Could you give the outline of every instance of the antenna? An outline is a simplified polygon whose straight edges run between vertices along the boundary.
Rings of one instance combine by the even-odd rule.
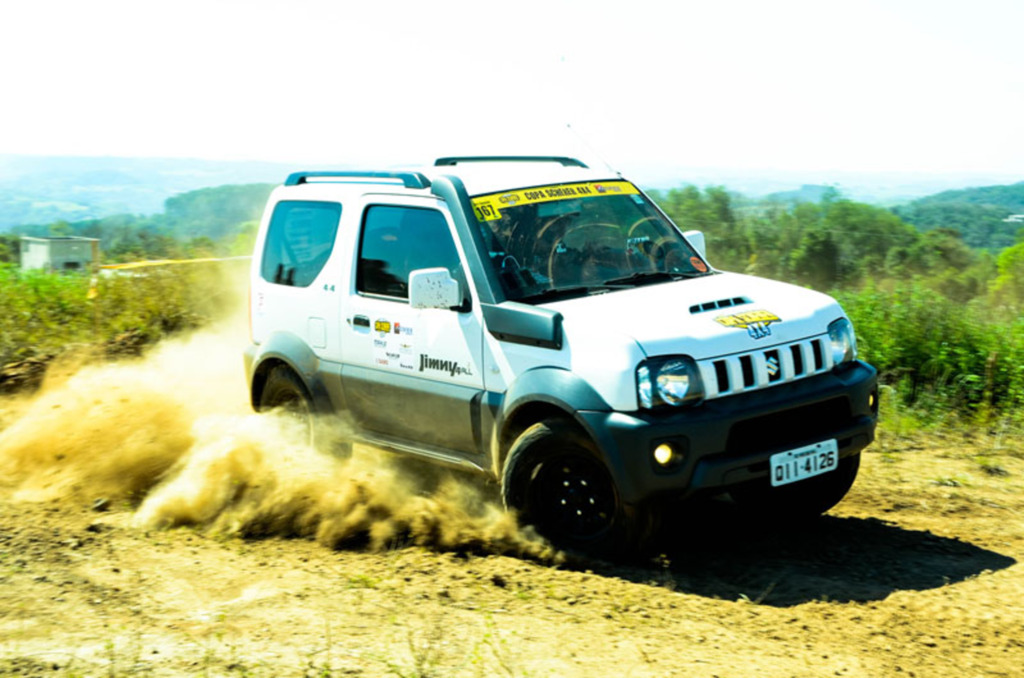
[[[614,167],[599,153],[594,148],[568,121],[566,124],[567,129],[581,142],[586,149],[596,157],[611,171],[621,177],[622,173]]]

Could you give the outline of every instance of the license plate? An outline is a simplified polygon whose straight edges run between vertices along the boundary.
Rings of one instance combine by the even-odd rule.
[[[838,465],[838,448],[836,440],[832,439],[803,447],[775,454],[770,457],[771,486],[780,486],[796,482],[835,470]]]

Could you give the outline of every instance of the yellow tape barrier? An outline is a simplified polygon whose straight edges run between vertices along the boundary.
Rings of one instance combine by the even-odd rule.
[[[233,257],[211,258],[183,259],[172,259],[152,260],[101,265],[99,267],[100,271],[129,270],[157,266],[173,265],[197,263],[206,263],[226,261],[251,259],[251,256],[237,256]]]
[[[97,268],[101,274],[111,274],[119,272],[161,266],[201,263],[209,263],[244,260],[250,260],[251,256],[243,256],[230,257],[186,259],[173,259],[151,260],[101,265]],[[98,296],[97,277],[93,276],[90,281],[90,285],[87,295],[87,299],[94,299]]]

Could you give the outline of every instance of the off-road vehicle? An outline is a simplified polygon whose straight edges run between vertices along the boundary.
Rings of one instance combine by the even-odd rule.
[[[345,425],[355,442],[477,472],[500,484],[505,504],[561,546],[603,553],[633,545],[665,502],[728,492],[738,504],[780,524],[824,513],[845,495],[856,477],[861,450],[872,441],[877,417],[876,371],[857,359],[853,327],[838,302],[823,294],[788,284],[716,270],[708,261],[702,232],[682,232],[635,183],[567,157],[465,157],[438,159],[433,167],[403,171],[298,172],[272,193],[259,229],[251,271],[251,344],[244,353],[253,406],[260,410],[282,406],[316,417],[319,426]]]

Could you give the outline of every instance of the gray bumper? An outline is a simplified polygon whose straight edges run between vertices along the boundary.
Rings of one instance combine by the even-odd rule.
[[[838,443],[840,458],[856,454],[872,442],[877,419],[877,375],[874,368],[858,360],[842,370],[748,394],[705,401],[696,407],[666,412],[613,412],[581,411],[577,414],[590,431],[618,482],[623,501],[634,503],[655,498],[680,499],[699,493],[721,491],[733,485],[768,475],[770,454],[834,438]],[[686,452],[682,462],[670,469],[658,468],[651,455],[655,447],[665,441]]]

